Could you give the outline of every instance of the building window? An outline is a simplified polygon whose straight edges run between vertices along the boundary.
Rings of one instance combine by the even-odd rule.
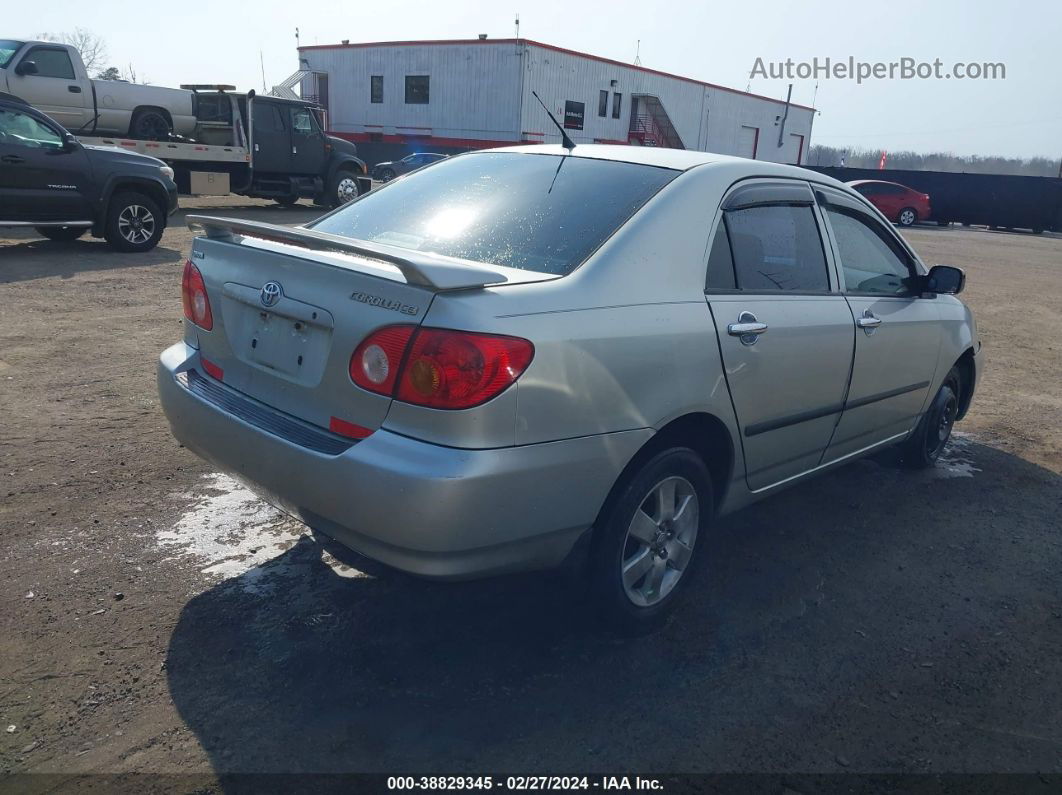
[[[425,75],[405,76],[405,104],[429,104],[429,76]]]
[[[617,119],[621,118],[622,97],[621,93],[617,92],[613,94],[612,118]]]
[[[372,75],[370,78],[370,102],[373,103],[378,104],[383,102],[383,75]]]
[[[608,90],[601,90],[599,93],[598,116],[601,117],[606,117],[607,113],[608,97]]]

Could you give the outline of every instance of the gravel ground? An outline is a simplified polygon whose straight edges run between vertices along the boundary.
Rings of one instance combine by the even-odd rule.
[[[861,461],[726,519],[711,539],[710,571],[663,632],[637,640],[618,640],[596,632],[555,577],[527,576],[456,585],[430,584],[378,568],[331,544],[321,544],[173,442],[158,406],[153,378],[156,355],[180,335],[179,273],[192,236],[178,216],[155,252],[117,256],[98,240],[59,244],[0,228],[0,599],[0,772],[140,772],[215,775],[233,771],[562,772],[1062,772],[1062,317],[1062,238],[977,230],[921,228],[904,233],[928,260],[967,268],[967,299],[977,315],[988,356],[982,387],[943,464],[913,476],[884,462]],[[310,206],[281,209],[262,202],[215,200],[213,210],[274,222],[299,223],[314,216]]]

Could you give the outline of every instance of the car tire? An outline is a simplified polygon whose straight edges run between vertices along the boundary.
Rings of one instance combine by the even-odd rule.
[[[951,222],[943,220],[939,220],[936,222],[939,227],[949,227]]]
[[[166,218],[155,202],[146,195],[135,192],[122,192],[112,197],[108,207],[104,235],[108,243],[116,250],[124,252],[142,252],[154,248],[158,243],[166,224]]]
[[[908,227],[914,224],[918,219],[917,211],[911,207],[905,207],[900,210],[897,217],[898,222],[901,226]]]
[[[336,207],[355,199],[359,194],[357,175],[352,171],[340,169],[330,179],[326,190],[325,199],[328,206]]]
[[[62,242],[69,242],[78,239],[88,232],[88,228],[84,227],[58,226],[50,227],[36,227],[35,230],[40,235],[53,241]]]
[[[933,466],[946,446],[951,434],[959,408],[961,381],[958,369],[952,368],[910,437],[901,445],[900,454],[901,463],[906,467],[912,469],[921,469]]]
[[[397,176],[395,171],[390,168],[386,168],[380,171],[380,181],[387,182],[393,180]]]
[[[689,448],[674,447],[655,454],[615,486],[595,525],[587,569],[594,604],[603,623],[624,634],[643,634],[661,626],[703,564],[709,526],[714,512],[714,497],[709,471],[700,456]]]
[[[152,109],[145,109],[134,112],[130,124],[129,136],[141,140],[165,140],[172,136],[173,131],[172,124],[165,114],[158,110]]]
[[[287,207],[295,205],[299,201],[299,196],[295,195],[291,195],[293,196],[276,197],[275,201],[282,206]]]

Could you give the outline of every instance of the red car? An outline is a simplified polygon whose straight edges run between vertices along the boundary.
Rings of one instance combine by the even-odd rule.
[[[855,180],[846,184],[863,196],[890,220],[903,226],[909,226],[918,221],[928,220],[931,213],[930,196],[900,184],[886,181],[870,180]]]

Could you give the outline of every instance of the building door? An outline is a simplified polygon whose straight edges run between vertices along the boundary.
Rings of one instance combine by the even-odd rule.
[[[752,159],[756,158],[758,148],[759,128],[744,125],[740,127],[736,154],[737,156]]]
[[[804,136],[799,134],[790,134],[790,141],[792,142],[794,154],[794,159],[792,162],[796,165],[801,165],[804,152]]]

